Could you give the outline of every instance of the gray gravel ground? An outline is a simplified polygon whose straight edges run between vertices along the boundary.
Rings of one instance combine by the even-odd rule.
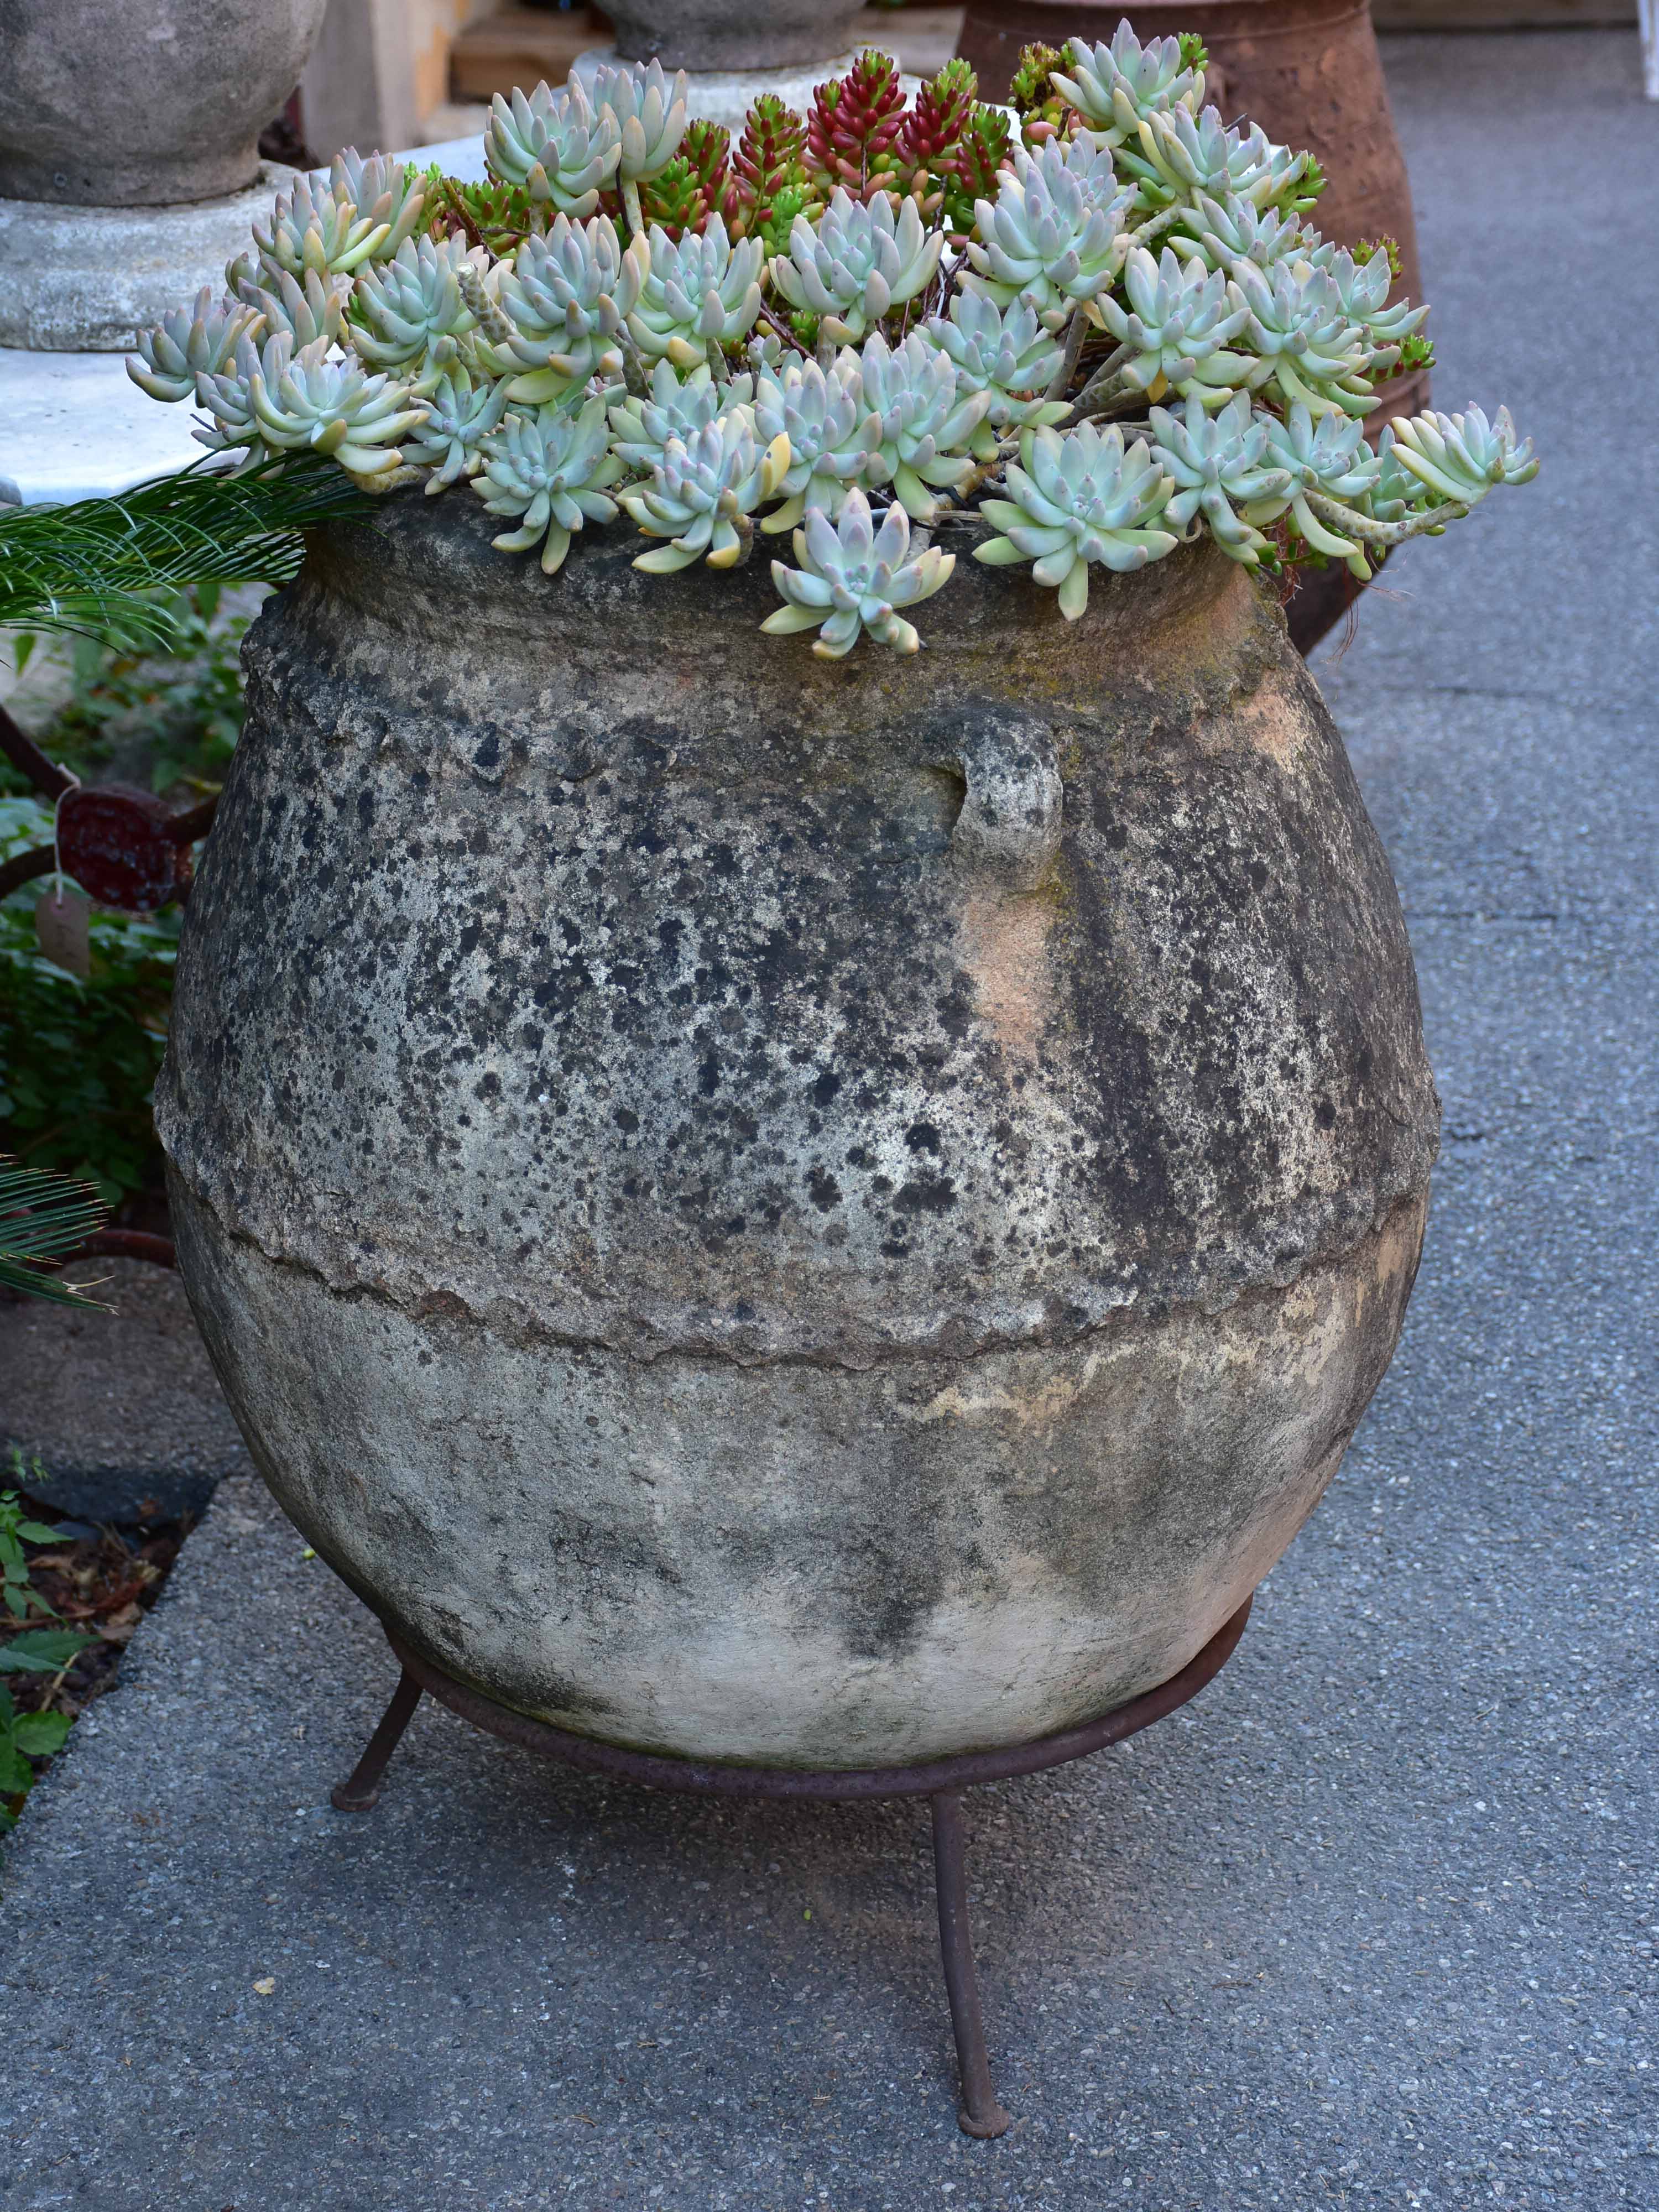
[[[1405,1344],[1336,1488],[1267,1589],[1237,1660],[1194,1708],[1115,1754],[969,1799],[989,2032],[1015,2132],[988,2146],[957,2134],[921,1808],[807,1810],[657,1799],[539,1766],[424,1709],[372,1817],[327,1808],[392,1679],[375,1632],[246,1477],[227,1482],[156,1615],[30,1808],[7,1871],[5,2203],[112,2212],[507,2212],[541,2207],[1251,2212],[1261,2207],[1659,2207],[1654,1992],[1655,1682],[1656,976],[1655,442],[1629,380],[1659,344],[1659,111],[1640,106],[1633,38],[1591,33],[1395,41],[1387,56],[1416,182],[1446,404],[1507,393],[1547,453],[1547,474],[1442,543],[1412,548],[1328,683],[1406,891],[1449,1124],[1435,1221]]]

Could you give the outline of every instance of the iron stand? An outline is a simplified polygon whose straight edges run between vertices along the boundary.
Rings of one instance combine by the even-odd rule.
[[[1038,1771],[1092,1753],[1143,1729],[1186,1704],[1212,1680],[1237,1648],[1251,1609],[1249,1598],[1207,1644],[1176,1676],[1095,1721],[1018,1746],[960,1755],[905,1767],[804,1771],[705,1763],[628,1750],[566,1731],[513,1711],[457,1680],[386,1631],[402,1671],[392,1698],[350,1778],[331,1792],[333,1804],[343,1811],[368,1812],[378,1801],[385,1768],[424,1692],[473,1724],[502,1739],[579,1768],[608,1774],[650,1788],[690,1793],[848,1802],[892,1796],[927,1796],[931,1801],[937,1899],[944,1976],[951,2009],[963,2094],[958,2124],[970,2136],[995,2138],[1012,2124],[992,2082],[971,1939],[961,1798],[968,1786]]]

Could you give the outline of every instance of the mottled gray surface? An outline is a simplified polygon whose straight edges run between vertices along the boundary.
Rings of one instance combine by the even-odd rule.
[[[1236,1661],[1189,1714],[1087,1765],[969,1800],[991,2045],[1018,2131],[988,2146],[957,2136],[920,1808],[807,1812],[660,1801],[538,1769],[434,1714],[418,1715],[379,1812],[357,1822],[325,1808],[392,1677],[371,1628],[251,1494],[225,1491],[129,1666],[27,1816],[8,1874],[9,1946],[9,2205],[118,2212],[514,2212],[533,2207],[1060,2212],[1649,2209],[1659,2198],[1654,2072],[1656,1504],[1654,1059],[1659,1040],[1652,459],[1597,453],[1624,398],[1611,377],[1559,389],[1521,271],[1540,254],[1560,318],[1584,317],[1628,239],[1656,231],[1655,115],[1640,106],[1632,38],[1413,41],[1387,54],[1419,198],[1447,399],[1508,392],[1548,444],[1548,473],[1454,538],[1412,550],[1340,671],[1325,675],[1407,895],[1450,1136],[1406,1341],[1335,1488],[1268,1585]],[[1595,142],[1589,212],[1604,228],[1580,271],[1561,178]],[[1632,348],[1652,348],[1656,301],[1630,294]]]
[[[659,58],[665,68],[702,71],[794,68],[827,61],[847,49],[860,0],[771,0],[758,9],[749,0],[622,0],[606,11],[615,28],[617,52],[627,60]]]
[[[425,1656],[519,1711],[653,1752],[801,1766],[882,1766],[1024,1741],[1086,1722],[1176,1673],[1237,1609],[1321,1496],[1392,1352],[1415,1268],[1439,1119],[1398,894],[1337,734],[1267,593],[1209,544],[1097,585],[1074,629],[1027,575],[963,558],[919,653],[831,662],[760,629],[775,592],[766,568],[642,578],[632,525],[583,530],[555,581],[497,553],[480,502],[404,493],[319,547],[249,634],[249,712],[185,922],[156,1125],[167,1154],[180,1267],[222,1382],[272,1492],[325,1559]]]
[[[0,195],[65,206],[165,206],[240,191],[252,185],[258,165],[257,137],[292,93],[320,27],[328,0],[0,0]]]

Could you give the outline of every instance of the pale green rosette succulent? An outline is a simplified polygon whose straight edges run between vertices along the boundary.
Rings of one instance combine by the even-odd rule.
[[[1243,336],[1258,359],[1250,375],[1252,388],[1273,386],[1285,406],[1303,405],[1314,416],[1337,410],[1360,416],[1377,404],[1363,379],[1370,349],[1363,331],[1347,316],[1330,275],[1305,263],[1281,261],[1265,270],[1249,261],[1235,264],[1229,282],[1230,298],[1248,311]]]
[[[587,522],[614,520],[617,506],[605,493],[623,474],[623,463],[607,449],[605,400],[598,394],[576,412],[548,406],[507,415],[501,428],[483,440],[483,469],[471,482],[490,514],[521,518],[519,528],[494,538],[491,544],[502,551],[526,551],[542,543],[540,566],[546,574],[556,572],[568,551],[572,536]]]
[[[191,307],[166,314],[159,325],[139,337],[137,353],[127,357],[126,370],[131,380],[152,398],[172,404],[195,395],[198,376],[220,374],[234,360],[239,340],[261,320],[258,309],[228,295],[215,303],[211,288],[204,286]]]
[[[609,408],[612,447],[632,473],[647,477],[663,459],[671,438],[685,444],[715,420],[724,405],[746,402],[752,388],[752,379],[745,374],[718,386],[707,362],[682,381],[665,359],[656,363],[647,393],[626,397]]]
[[[1196,118],[1182,106],[1165,112],[1154,112],[1139,122],[1137,147],[1122,149],[1122,164],[1139,178],[1144,197],[1155,204],[1195,204],[1200,196],[1221,202],[1231,197],[1249,199],[1260,207],[1279,203],[1296,207],[1295,189],[1307,172],[1308,156],[1273,144],[1257,125],[1246,131],[1224,126],[1216,108],[1209,106]]]
[[[855,488],[847,495],[836,524],[817,507],[810,507],[793,541],[801,568],[793,571],[777,560],[772,563],[773,582],[787,603],[760,626],[775,636],[818,629],[812,651],[821,658],[841,658],[849,651],[861,632],[904,654],[915,653],[921,642],[915,629],[897,611],[921,603],[941,588],[954,570],[955,557],[932,547],[909,559],[909,519],[896,501],[890,505],[878,532],[874,529],[868,500]]]
[[[1426,306],[1414,307],[1404,301],[1390,308],[1386,303],[1393,276],[1386,251],[1379,246],[1364,262],[1358,262],[1349,252],[1320,241],[1307,253],[1310,264],[1326,272],[1344,313],[1367,334],[1374,349],[1369,366],[1372,369],[1397,357],[1399,345],[1420,325],[1429,312]]]
[[[1049,331],[1060,330],[1079,306],[1095,301],[1112,286],[1127,250],[1121,221],[1133,198],[1132,189],[1119,187],[1109,157],[1079,137],[1066,146],[1050,141],[1035,156],[1017,151],[1012,173],[1004,173],[995,202],[977,201],[975,224],[980,236],[969,241],[969,288],[1004,307],[1019,301],[1031,307]]]
[[[386,369],[404,369],[431,357],[433,367],[442,367],[459,357],[454,341],[478,326],[459,289],[461,270],[481,265],[484,253],[458,237],[436,241],[429,238],[404,241],[392,261],[362,270],[356,279],[350,309],[352,348],[363,360]]]
[[[1098,563],[1118,572],[1136,569],[1170,552],[1180,540],[1158,525],[1175,487],[1144,438],[1125,446],[1121,427],[1084,422],[1063,434],[1048,428],[1024,434],[1021,442],[1023,466],[1010,465],[1006,473],[1009,498],[982,501],[981,512],[1001,534],[975,548],[975,558],[994,567],[1031,560],[1034,581],[1058,591],[1060,612],[1068,621],[1080,617],[1087,605],[1089,565]]]
[[[1065,47],[1066,70],[1052,72],[1051,82],[1077,111],[1095,146],[1106,150],[1137,139],[1142,120],[1180,106],[1195,112],[1202,101],[1206,81],[1202,70],[1182,67],[1180,40],[1173,36],[1151,40],[1143,46],[1127,20],[1121,21],[1109,46],[1073,38]]]
[[[1110,295],[1099,301],[1098,312],[1107,330],[1129,354],[1117,372],[1127,383],[1140,392],[1168,386],[1186,394],[1203,389],[1227,396],[1249,373],[1250,362],[1226,348],[1249,322],[1249,307],[1230,297],[1227,278],[1194,261],[1182,263],[1167,246],[1158,260],[1145,248],[1132,248],[1124,272],[1123,288],[1130,302],[1127,310]]]
[[[257,321],[239,335],[229,367],[216,372],[203,372],[197,383],[197,395],[205,414],[195,417],[191,436],[211,451],[246,449],[246,468],[258,465],[270,458],[254,412],[253,392],[256,381],[278,382],[292,360],[295,343],[288,331],[278,332],[260,341]]]
[[[982,393],[989,403],[969,441],[969,451],[982,463],[993,459],[1000,440],[1013,430],[1060,422],[1070,410],[1068,401],[1048,401],[1044,395],[1065,360],[1064,348],[1030,305],[1020,301],[1000,309],[992,299],[978,293],[959,292],[951,301],[948,321],[931,317],[923,326],[926,336],[955,363],[959,391]]]
[[[967,448],[989,406],[988,393],[959,392],[955,364],[919,332],[913,332],[902,346],[891,349],[878,334],[867,340],[860,356],[863,409],[878,427],[878,440],[866,465],[865,479],[872,486],[891,485],[893,495],[915,520],[931,524],[938,513],[933,490],[957,489],[974,472],[975,465]]]
[[[797,355],[759,369],[754,402],[757,435],[769,444],[782,434],[789,442],[791,465],[777,488],[784,503],[762,520],[761,529],[771,535],[798,526],[809,506],[819,508],[835,521],[852,489],[861,481],[881,435],[880,422],[864,404],[862,374],[858,356],[845,349],[827,369]]]
[[[764,244],[757,238],[731,244],[722,218],[715,213],[702,235],[690,232],[676,243],[657,225],[648,234],[648,264],[635,305],[627,316],[627,327],[641,356],[648,362],[666,358],[684,370],[706,360],[709,345],[730,343],[745,337],[760,315],[763,298],[759,281],[765,258]]]
[[[509,390],[514,404],[556,404],[592,378],[619,375],[624,362],[618,339],[627,316],[636,305],[648,264],[648,246],[637,236],[623,250],[614,225],[602,216],[578,224],[560,214],[544,236],[532,236],[521,242],[511,268],[501,270],[496,293],[497,302],[513,326],[502,362],[497,348],[483,365],[519,370]]]
[[[422,403],[424,412],[418,433],[403,449],[405,462],[433,471],[424,487],[428,495],[436,495],[455,482],[476,477],[483,464],[483,441],[499,427],[507,404],[507,385],[500,380],[475,379],[465,365],[458,362],[441,371],[430,370],[411,387],[412,396]]]
[[[805,214],[797,215],[792,226],[788,254],[775,256],[770,264],[771,283],[793,308],[820,316],[822,336],[836,344],[859,342],[893,307],[917,296],[933,278],[945,242],[942,230],[925,230],[915,199],[906,198],[896,217],[889,196],[880,193],[866,206],[838,186],[816,228]]]
[[[595,101],[602,117],[608,110],[619,131],[620,151],[617,175],[630,231],[637,234],[643,230],[638,191],[639,185],[659,173],[678,154],[688,122],[688,81],[683,70],[668,78],[659,61],[599,68],[595,77]]]
[[[489,173],[502,182],[526,189],[530,198],[577,222],[594,215],[601,192],[615,173],[622,154],[620,124],[611,109],[595,112],[579,82],[574,80],[556,92],[541,82],[528,96],[515,88],[508,99],[495,94],[483,143]]]
[[[270,216],[263,222],[256,216],[251,227],[259,257],[273,271],[284,270],[299,279],[313,269],[320,275],[351,274],[391,239],[391,222],[361,214],[355,202],[330,190],[326,179],[298,179],[289,194],[277,194]]]
[[[1310,257],[1320,243],[1318,234],[1304,230],[1297,216],[1258,207],[1253,200],[1231,195],[1221,202],[1200,193],[1179,230],[1171,235],[1170,244],[1184,258],[1201,259],[1207,268],[1230,270],[1234,262],[1246,259],[1265,269],[1281,260]]]
[[[1363,582],[1372,574],[1359,543],[1322,521],[1310,504],[1310,498],[1363,504],[1378,479],[1382,465],[1364,440],[1361,423],[1331,411],[1315,418],[1307,407],[1297,402],[1285,420],[1264,415],[1269,462],[1286,472],[1289,491],[1256,500],[1245,510],[1248,521],[1273,520],[1288,509],[1291,530],[1321,554],[1340,558]]]
[[[1435,499],[1471,507],[1498,483],[1518,484],[1532,480],[1540,467],[1530,440],[1517,445],[1514,422],[1505,405],[1490,422],[1482,410],[1472,404],[1463,413],[1449,416],[1433,410],[1413,416],[1395,418],[1391,424],[1393,455],[1397,465],[1415,477]]]
[[[420,169],[381,152],[362,157],[353,147],[337,155],[327,174],[328,189],[337,203],[349,203],[360,217],[376,228],[385,226],[385,235],[376,243],[371,258],[391,258],[404,241],[414,235],[425,208],[425,179]],[[313,180],[314,185],[322,181],[319,173]]]
[[[399,440],[422,421],[420,406],[410,406],[410,387],[383,374],[368,374],[354,357],[330,358],[326,341],[319,339],[280,364],[273,358],[270,343],[247,389],[252,416],[264,446],[273,451],[309,450],[328,454],[351,475],[369,480],[400,465]]]
[[[788,439],[781,434],[763,448],[759,445],[752,408],[734,404],[685,441],[671,438],[649,487],[621,494],[621,503],[646,534],[672,540],[637,557],[633,566],[648,574],[672,573],[702,558],[716,568],[737,565],[744,557],[753,539],[749,520],[759,506],[775,496],[790,465]]]
[[[244,305],[262,315],[265,336],[286,331],[298,349],[323,338],[334,342],[342,339],[345,312],[354,281],[349,277],[326,276],[307,268],[301,283],[285,270],[275,270],[248,252],[227,265],[227,277],[232,291]]]
[[[1237,512],[1240,507],[1290,493],[1293,478],[1287,469],[1273,466],[1267,417],[1253,415],[1249,394],[1240,393],[1212,416],[1195,398],[1186,400],[1183,416],[1155,406],[1150,412],[1153,457],[1172,479],[1176,489],[1164,512],[1168,521],[1187,531],[1201,514],[1211,535],[1230,559],[1253,568],[1270,542]]]

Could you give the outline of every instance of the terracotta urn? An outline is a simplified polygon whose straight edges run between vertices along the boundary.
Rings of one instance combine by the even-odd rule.
[[[182,1269],[215,1364],[259,1467],[307,1539],[419,1654],[501,1704],[609,1741],[686,1756],[811,1768],[878,1765],[1022,1741],[1097,1716],[1178,1670],[1241,1606],[1329,1483],[1395,1345],[1419,1253],[1439,1117],[1398,896],[1339,737],[1269,596],[1206,542],[1130,576],[1097,572],[1074,625],[1023,573],[963,561],[908,660],[865,646],[833,665],[757,629],[776,600],[764,566],[647,579],[624,526],[584,532],[555,583],[495,552],[477,502],[398,494],[368,530],[327,535],[250,633],[248,719],[186,915],[168,1056],[156,1096]]]

